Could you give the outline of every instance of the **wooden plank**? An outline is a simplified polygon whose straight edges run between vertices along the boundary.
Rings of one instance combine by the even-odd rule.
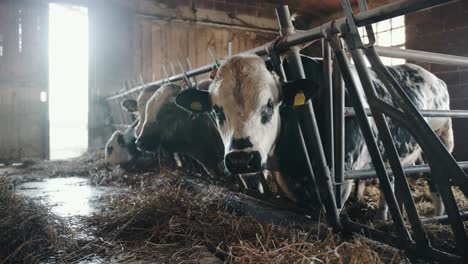
[[[40,102],[40,91],[47,89],[47,75],[48,71],[47,56],[47,31],[38,32],[38,23],[46,20],[47,14],[46,9],[37,4],[31,3],[7,1],[2,4],[2,32],[4,43],[4,54],[0,71],[0,76],[6,76],[10,80],[0,82],[0,108],[2,112],[2,123],[6,125],[0,130],[0,159],[45,158],[48,150],[47,123],[47,104]],[[21,45],[19,41],[20,29],[21,27]]]

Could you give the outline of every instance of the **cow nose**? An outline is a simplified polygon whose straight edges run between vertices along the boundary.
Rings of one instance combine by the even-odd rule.
[[[225,157],[225,161],[226,167],[231,173],[235,174],[252,173],[257,172],[262,170],[260,154],[258,151],[249,152],[239,151],[229,152]]]

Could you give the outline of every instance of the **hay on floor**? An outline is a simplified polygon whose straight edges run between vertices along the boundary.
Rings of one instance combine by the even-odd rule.
[[[114,252],[118,252],[118,248],[124,248],[122,258],[151,260],[164,258],[167,262],[188,263],[198,259],[200,254],[208,251],[218,258],[229,263],[394,263],[400,263],[407,260],[398,250],[382,245],[376,247],[363,238],[355,238],[349,241],[345,241],[325,230],[321,232],[324,236],[303,226],[297,225],[277,225],[262,223],[250,217],[236,214],[233,210],[221,202],[216,187],[206,193],[197,193],[167,183],[157,188],[134,192],[131,196],[122,197],[113,201],[109,210],[95,215],[90,220],[90,224],[96,228],[96,234],[107,242],[108,246],[113,245]]]
[[[57,255],[67,247],[68,247],[70,242],[64,238],[70,236],[70,232],[65,226],[60,219],[52,214],[47,207],[29,199],[14,194],[13,184],[4,177],[0,177],[0,263],[35,263],[53,255]]]

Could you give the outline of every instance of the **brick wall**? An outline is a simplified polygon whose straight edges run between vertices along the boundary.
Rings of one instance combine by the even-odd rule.
[[[460,1],[440,7],[406,16],[406,36],[407,40],[406,47],[412,49],[464,56],[468,56],[468,1]],[[422,63],[418,63],[436,75],[447,83],[451,99],[451,109],[468,109],[468,68]],[[454,119],[455,141],[455,157],[459,160],[468,160],[468,119]]]

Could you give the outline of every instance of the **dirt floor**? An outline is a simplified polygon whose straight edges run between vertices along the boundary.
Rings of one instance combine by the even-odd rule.
[[[77,159],[49,162],[28,162],[22,165],[0,168],[0,263],[223,263],[411,263],[404,252],[359,236],[347,237],[332,234],[324,225],[311,225],[310,220],[273,223],[255,218],[225,200],[227,193],[236,197],[236,188],[226,188],[226,184],[215,182],[190,169],[176,168],[169,162],[158,160],[125,169],[108,167],[104,164],[101,152],[90,152]],[[350,200],[346,207],[350,218],[363,223],[370,223],[375,214],[378,198],[378,188],[369,182],[363,202]],[[422,178],[412,184],[417,206],[422,216],[432,216],[432,207],[427,182]],[[448,227],[436,224],[426,226],[437,247],[453,251],[452,233]],[[463,210],[468,210],[468,202],[458,190],[456,195]],[[187,184],[187,180],[203,184],[204,189],[196,188]]]

